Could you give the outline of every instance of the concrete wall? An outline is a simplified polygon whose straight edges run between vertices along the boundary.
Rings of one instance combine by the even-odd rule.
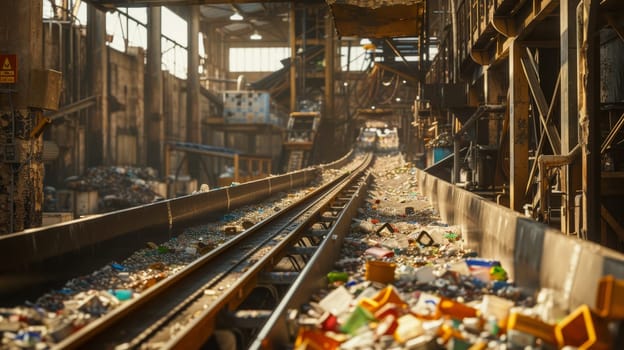
[[[128,54],[109,49],[109,107],[110,122],[109,139],[114,140],[109,143],[111,148],[110,153],[113,158],[113,162],[118,165],[146,165],[146,158],[144,136],[144,100],[143,96],[144,90],[144,51],[140,48],[130,48]]]
[[[581,304],[595,306],[598,281],[602,276],[611,274],[620,279],[624,278],[624,255],[596,244],[569,236],[511,210],[448,183],[417,169],[417,178],[422,193],[431,199],[432,204],[439,212],[442,219],[451,225],[460,225],[467,246],[479,253],[482,257],[499,260],[514,281],[527,292],[533,292],[543,288],[553,289],[560,293],[562,304],[572,309]]]
[[[109,122],[107,130],[100,130],[109,141],[107,151],[111,156],[113,165],[127,165],[146,166],[146,138],[144,134],[144,90],[145,52],[140,48],[130,47],[126,53],[108,48]],[[61,107],[87,97],[86,37],[84,28],[61,26],[55,23],[43,23],[44,58],[45,67],[64,72],[63,91],[61,98]],[[86,122],[95,108],[91,107],[56,120],[45,132],[44,139],[58,143],[60,150],[59,158],[46,165],[45,184],[62,188],[64,184],[63,180],[69,176],[82,174],[85,170],[85,153],[87,141],[84,136]],[[186,141],[186,100],[185,81],[174,76],[167,72],[162,72],[164,80],[163,97],[163,112],[165,123],[165,141]],[[204,96],[200,96],[200,110],[202,119],[214,116],[216,107]],[[171,162],[174,172],[182,156],[174,154]],[[182,167],[182,174],[186,173],[186,168]]]

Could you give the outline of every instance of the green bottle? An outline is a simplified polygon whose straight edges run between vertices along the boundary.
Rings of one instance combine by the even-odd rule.
[[[327,274],[327,278],[329,283],[332,283],[338,281],[347,282],[349,277],[348,273],[344,272],[342,272],[332,271]]]

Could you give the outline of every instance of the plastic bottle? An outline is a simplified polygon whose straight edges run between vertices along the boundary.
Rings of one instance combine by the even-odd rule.
[[[329,283],[333,283],[337,281],[347,282],[349,278],[349,274],[347,272],[343,272],[334,271],[327,273],[327,278]]]

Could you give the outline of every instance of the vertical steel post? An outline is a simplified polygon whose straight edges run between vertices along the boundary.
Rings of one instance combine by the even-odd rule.
[[[202,131],[200,117],[200,89],[198,68],[199,66],[199,51],[198,42],[200,5],[188,6],[189,13],[187,27],[188,31],[187,58],[187,79],[186,83],[187,103],[187,121],[186,130],[188,142],[198,144],[202,142]],[[189,175],[199,180],[200,171],[198,155],[190,155],[187,159]]]
[[[88,12],[87,43],[89,80],[88,85],[89,91],[89,95],[96,96],[97,102],[96,106],[93,111],[89,114],[87,120],[86,141],[86,166],[96,166],[110,163],[110,159],[108,143],[116,140],[109,140],[108,85],[108,58],[106,40],[106,13],[93,6],[88,6]]]
[[[578,143],[578,114],[577,91],[577,74],[578,68],[576,54],[577,47],[576,42],[577,29],[576,24],[576,6],[579,0],[560,0],[560,65],[561,73],[560,96],[561,150],[564,155],[569,153]],[[580,177],[580,167],[573,163],[563,167],[564,171],[561,176],[565,176],[565,186],[563,190],[565,194],[562,205],[561,231],[568,234],[574,232],[574,205],[576,190],[581,188]]]
[[[528,82],[525,75],[522,70],[521,58],[524,47],[518,40],[514,39],[509,49],[509,80],[510,102],[509,106],[510,116],[510,209],[520,212],[525,201],[524,194],[526,184],[528,180],[528,172],[529,126],[528,118],[529,106],[529,91]]]
[[[291,56],[290,59],[290,111],[292,112],[296,111],[297,107],[297,87],[296,70],[297,66],[296,59],[297,52],[296,37],[296,5],[295,1],[291,1],[290,5],[289,20],[289,39]]]
[[[3,125],[0,135],[0,145],[2,149],[2,157],[0,157],[0,235],[39,226],[41,222],[43,199],[43,164],[41,160],[42,146],[42,137],[29,137],[31,131],[41,117],[41,110],[32,108],[32,97],[41,94],[41,86],[31,85],[31,77],[35,71],[43,68],[43,50],[42,2],[37,0],[25,0],[23,1],[0,1],[0,46],[2,53],[16,55],[16,62],[11,63],[6,56],[0,65],[7,72],[16,72],[14,83],[8,83],[0,85],[0,115]]]
[[[157,6],[148,8],[148,40],[146,70],[144,85],[145,93],[145,135],[147,136],[146,145],[147,150],[146,159],[147,165],[159,171],[162,176],[166,176],[167,169],[163,169],[162,163],[163,149],[165,137],[163,115],[163,80],[161,68],[161,7]]]
[[[595,242],[601,241],[601,211],[600,188],[601,172],[600,149],[600,131],[599,127],[600,111],[599,95],[600,89],[600,47],[599,24],[599,0],[584,0],[579,8],[582,13],[584,28],[580,44],[578,48],[581,52],[578,58],[580,74],[578,78],[580,114],[579,120],[580,130],[580,141],[582,154],[583,224],[582,235],[588,239]]]

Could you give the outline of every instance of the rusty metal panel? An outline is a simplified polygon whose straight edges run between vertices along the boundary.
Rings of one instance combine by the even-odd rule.
[[[412,1],[411,4],[399,4],[387,5],[375,8],[371,7],[364,7],[348,4],[343,1],[330,4],[330,9],[333,16],[337,32],[341,36],[351,36],[377,38],[390,37],[417,36],[420,34],[424,13],[424,3],[421,1]]]
[[[271,195],[281,191],[283,191],[289,188],[290,188],[291,180],[292,179],[288,176],[281,176],[277,177],[273,177],[268,179],[269,183],[269,191]]]
[[[242,186],[236,186],[227,188],[228,194],[228,200],[230,203],[230,208],[236,208],[245,204],[250,203],[257,202],[269,195],[269,190],[268,181],[264,180],[255,181],[246,183],[244,187]]]
[[[163,242],[195,223],[215,218],[236,207],[256,202],[269,195],[311,182],[320,169],[311,168],[294,173],[279,176],[231,187],[174,199],[51,226],[8,235],[0,236],[0,246],[5,254],[0,254],[0,305],[8,305],[12,302],[39,295],[50,288],[57,287],[68,279],[84,273],[88,273],[116,259],[122,259],[137,250],[145,247],[146,242]]]
[[[174,199],[169,201],[171,228],[172,232],[178,233],[190,225],[201,220],[204,221],[217,218],[228,210],[227,189],[220,189],[213,191],[186,196]]]
[[[33,69],[30,73],[30,95],[28,98],[28,106],[36,108],[46,109],[54,111],[58,110],[63,82],[63,77],[61,72],[50,69]]]

